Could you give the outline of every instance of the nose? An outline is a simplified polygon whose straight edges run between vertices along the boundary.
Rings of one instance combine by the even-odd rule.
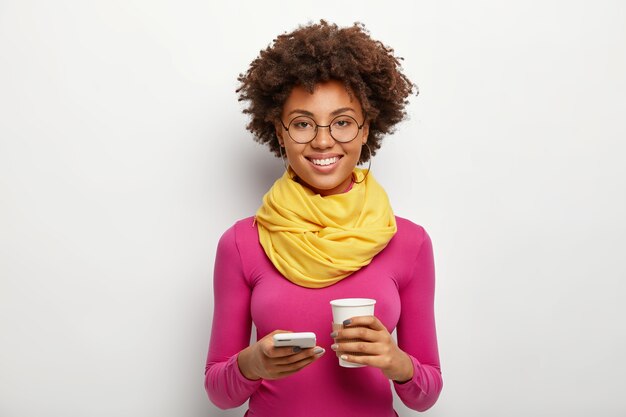
[[[317,133],[315,137],[311,143],[311,146],[318,149],[322,149],[329,148],[334,146],[335,139],[330,135],[330,126],[318,126]]]

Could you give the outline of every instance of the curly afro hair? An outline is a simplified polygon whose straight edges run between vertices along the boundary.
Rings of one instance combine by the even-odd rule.
[[[333,79],[342,82],[351,94],[356,95],[370,124],[368,142],[373,156],[380,147],[383,135],[392,132],[395,125],[406,117],[407,98],[414,90],[417,95],[418,89],[401,71],[400,58],[395,56],[392,49],[372,39],[364,25],[356,22],[352,27],[341,28],[322,19],[319,24],[310,24],[279,36],[251,63],[246,73],[238,75],[240,86],[236,91],[239,95],[239,101],[248,101],[248,107],[242,111],[252,116],[247,128],[259,143],[266,143],[276,156],[280,156],[280,146],[275,134],[275,123],[280,117],[285,102],[294,86],[301,85],[312,93],[316,84]],[[367,162],[370,156],[369,152],[362,151],[359,163]]]

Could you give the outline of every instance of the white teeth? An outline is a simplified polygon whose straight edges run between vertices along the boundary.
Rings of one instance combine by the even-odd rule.
[[[326,166],[332,164],[336,163],[339,159],[339,157],[331,157],[333,158],[317,159],[311,159],[311,162],[316,165]]]

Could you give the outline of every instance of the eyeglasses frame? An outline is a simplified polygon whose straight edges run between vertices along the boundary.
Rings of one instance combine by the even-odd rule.
[[[287,132],[291,140],[299,144],[307,144],[313,141],[316,137],[318,132],[318,128],[329,128],[329,134],[333,139],[335,141],[341,143],[348,143],[354,140],[358,136],[358,132],[362,129],[365,123],[366,119],[364,118],[363,122],[360,126],[358,122],[354,117],[347,115],[338,115],[331,120],[329,125],[319,125],[312,117],[306,116],[297,116],[293,118],[289,121],[289,126],[290,126],[293,121],[299,117],[305,117],[311,120],[315,123],[315,134],[309,141],[305,142],[301,142],[297,141],[292,137],[288,127],[284,123],[281,118],[279,119],[283,127]],[[341,117],[348,117],[355,121],[358,128],[357,132],[353,138],[347,141],[342,141],[338,140],[333,136],[332,131],[330,127],[334,121]]]

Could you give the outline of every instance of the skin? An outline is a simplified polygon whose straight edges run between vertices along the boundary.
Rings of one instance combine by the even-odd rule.
[[[342,359],[351,362],[379,368],[387,378],[402,383],[410,380],[413,376],[413,364],[409,356],[399,348],[385,326],[374,316],[358,316],[345,321],[343,329],[338,330],[330,334],[336,342],[330,348],[339,353]],[[355,352],[367,354],[367,356],[355,356],[342,352]],[[342,342],[346,340],[352,340],[361,339],[357,342]]]
[[[301,183],[320,195],[325,196],[344,192],[350,185],[353,171],[358,161],[362,146],[366,143],[369,130],[369,121],[365,123],[355,139],[347,143],[336,142],[331,136],[328,128],[319,128],[316,136],[310,143],[302,144],[293,141],[279,120],[275,123],[277,136],[280,144],[284,148],[287,160]],[[317,84],[312,94],[301,86],[295,86],[283,106],[281,118],[283,123],[288,127],[290,121],[296,117],[304,115],[310,117],[319,125],[325,126],[329,124],[333,118],[339,115],[347,115],[352,117],[359,123],[363,123],[364,117],[361,105],[358,99],[352,98],[344,85],[338,81],[333,80]],[[311,159],[323,159],[331,156],[340,156],[339,161],[331,166],[320,169],[312,163]]]
[[[358,161],[362,146],[366,143],[370,124],[366,121],[355,139],[347,143],[335,142],[327,128],[319,128],[316,137],[308,144],[299,144],[291,139],[281,123],[277,120],[276,133],[280,143],[284,148],[288,162],[301,183],[322,196],[326,196],[344,192],[350,185],[353,171]],[[348,361],[379,368],[387,378],[400,382],[409,381],[413,375],[413,365],[409,356],[399,348],[387,330],[375,316],[363,316],[350,318],[349,323],[344,322],[344,328],[332,333],[335,343],[330,347],[337,352],[361,352],[368,356],[354,356],[347,354],[343,358]],[[364,119],[362,108],[358,99],[352,97],[341,82],[333,80],[317,84],[312,94],[300,86],[294,87],[283,107],[282,120],[287,126],[293,118],[303,115],[312,117],[318,125],[328,125],[333,118],[339,115],[349,115],[362,124]],[[284,378],[310,365],[323,356],[325,349],[318,347],[299,350],[289,347],[274,348],[272,335],[286,331],[276,330],[240,352],[238,356],[238,365],[243,375],[250,380]],[[340,156],[339,161],[329,167],[318,169],[310,160],[316,158],[323,159],[331,156]],[[342,342],[349,339],[360,339],[360,342]]]
[[[287,332],[283,330],[277,330],[267,335],[257,342],[241,351],[238,356],[238,365],[242,373],[246,378],[251,380],[266,379],[270,380],[283,378],[297,372],[317,360],[325,353],[324,349],[318,346],[314,348],[301,349],[290,347],[274,347],[272,338],[274,334]]]

